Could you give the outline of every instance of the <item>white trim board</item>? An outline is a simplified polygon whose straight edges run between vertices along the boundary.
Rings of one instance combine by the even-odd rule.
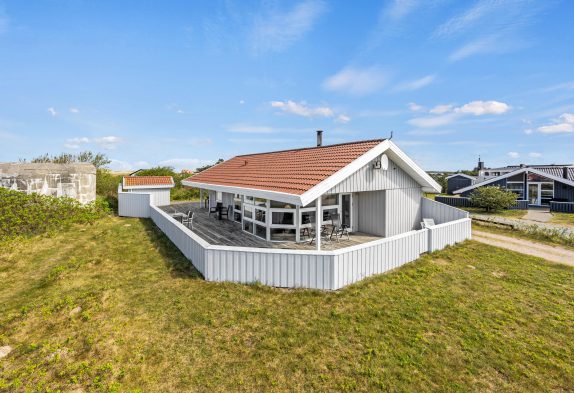
[[[462,173],[458,173],[451,175],[445,178],[447,179],[447,180],[454,177],[458,176],[462,176],[462,177],[475,181],[478,179],[476,177],[472,176]]]
[[[515,175],[520,174],[526,172],[530,172],[564,184],[566,184],[574,187],[574,181],[560,177],[552,175],[542,171],[531,168],[521,168],[511,172],[484,181],[479,183],[476,183],[470,186],[454,191],[453,194],[459,194],[473,189],[479,187],[496,182],[497,181],[511,177]]]

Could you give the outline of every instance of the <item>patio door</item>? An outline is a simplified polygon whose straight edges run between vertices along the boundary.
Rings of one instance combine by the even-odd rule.
[[[529,204],[534,205],[540,205],[540,184],[538,183],[529,183],[528,186],[528,196]]]
[[[351,194],[342,194],[341,197],[341,215],[342,225],[347,225],[350,229],[351,227]]]

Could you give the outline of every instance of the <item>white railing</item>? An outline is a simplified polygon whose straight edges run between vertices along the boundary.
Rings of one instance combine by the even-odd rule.
[[[211,245],[159,208],[150,206],[151,218],[154,222],[203,275],[207,281],[228,281],[242,283],[260,283],[276,287],[305,288],[332,290],[338,289],[372,275],[383,273],[415,260],[423,253],[435,251],[470,238],[470,218],[463,218],[424,229],[411,231],[395,236],[332,251],[300,250],[240,247]],[[433,206],[441,214],[445,212],[441,207],[437,208]],[[443,216],[431,217],[437,221]]]
[[[131,217],[150,218],[150,207],[153,203],[153,195],[148,193],[128,192],[123,192],[120,185],[118,188],[118,216]]]
[[[457,220],[469,217],[469,213],[463,210],[423,197],[422,200],[422,218],[433,218],[436,224],[440,224]]]

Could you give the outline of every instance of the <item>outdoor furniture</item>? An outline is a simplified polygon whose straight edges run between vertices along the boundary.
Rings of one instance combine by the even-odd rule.
[[[321,225],[320,230],[321,241],[329,242],[330,241],[330,237],[328,234],[327,228],[325,225]],[[310,236],[312,236],[312,237],[309,243],[311,246],[315,240],[317,235],[316,232],[314,224],[311,228],[311,231]]]
[[[217,206],[211,206],[209,209],[209,216],[211,216],[211,214],[219,214],[221,210],[222,203],[220,202],[219,202],[215,205]],[[220,217],[219,218],[220,220]]]
[[[423,220],[421,223],[421,229],[424,229],[429,228],[436,225],[434,221],[434,219],[430,218],[423,218]]]
[[[186,214],[179,212],[175,212],[177,213],[172,213],[171,216],[175,219],[181,223],[186,216]]]
[[[348,233],[349,226],[345,224],[341,224],[341,219],[339,214],[333,214],[329,217],[331,217],[332,227],[330,237],[331,240],[333,236],[335,236],[338,242],[343,235],[346,235],[348,240],[350,240],[349,231]]]
[[[187,226],[188,227],[192,230],[193,230],[193,221],[195,213],[190,210],[187,214],[182,220],[182,224]]]
[[[224,216],[227,218],[225,219],[229,219],[230,211],[232,211],[233,208],[232,205],[229,205],[226,210],[221,209],[223,210],[220,213],[220,219]]]

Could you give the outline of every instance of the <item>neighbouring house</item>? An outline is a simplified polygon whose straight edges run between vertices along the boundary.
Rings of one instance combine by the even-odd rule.
[[[474,177],[461,174],[456,174],[449,177],[448,182],[448,193],[467,197],[477,188],[485,186],[498,186],[512,191],[517,195],[517,199],[525,208],[532,207],[548,206],[554,211],[574,212],[574,165],[570,164],[534,165],[521,165],[496,168],[481,168],[478,172],[478,176]]]
[[[470,238],[470,220],[467,212],[424,198],[423,192],[440,192],[440,186],[390,140],[379,139],[322,146],[320,133],[317,146],[313,147],[237,156],[194,175],[181,182],[185,186],[199,188],[201,194],[208,197],[208,206],[196,202],[159,206],[152,205],[129,192],[120,192],[120,203],[142,204],[143,216],[149,216],[193,264],[208,281],[256,282],[279,287],[299,287],[323,289],[337,289],[374,274],[382,273],[414,260],[421,255]],[[336,231],[345,227],[345,233]]]
[[[24,192],[28,194],[33,193],[44,195],[59,197],[66,196],[77,200],[82,203],[88,203],[96,200],[96,169],[93,164],[85,163],[57,164],[53,163],[0,163],[0,186],[12,190]]]
[[[170,176],[135,176],[135,173],[128,176],[124,176],[118,187],[118,213],[120,216],[133,217],[149,217],[149,205],[161,206],[170,204],[170,191],[175,185],[173,178]],[[133,198],[125,198],[126,193],[130,193]]]

